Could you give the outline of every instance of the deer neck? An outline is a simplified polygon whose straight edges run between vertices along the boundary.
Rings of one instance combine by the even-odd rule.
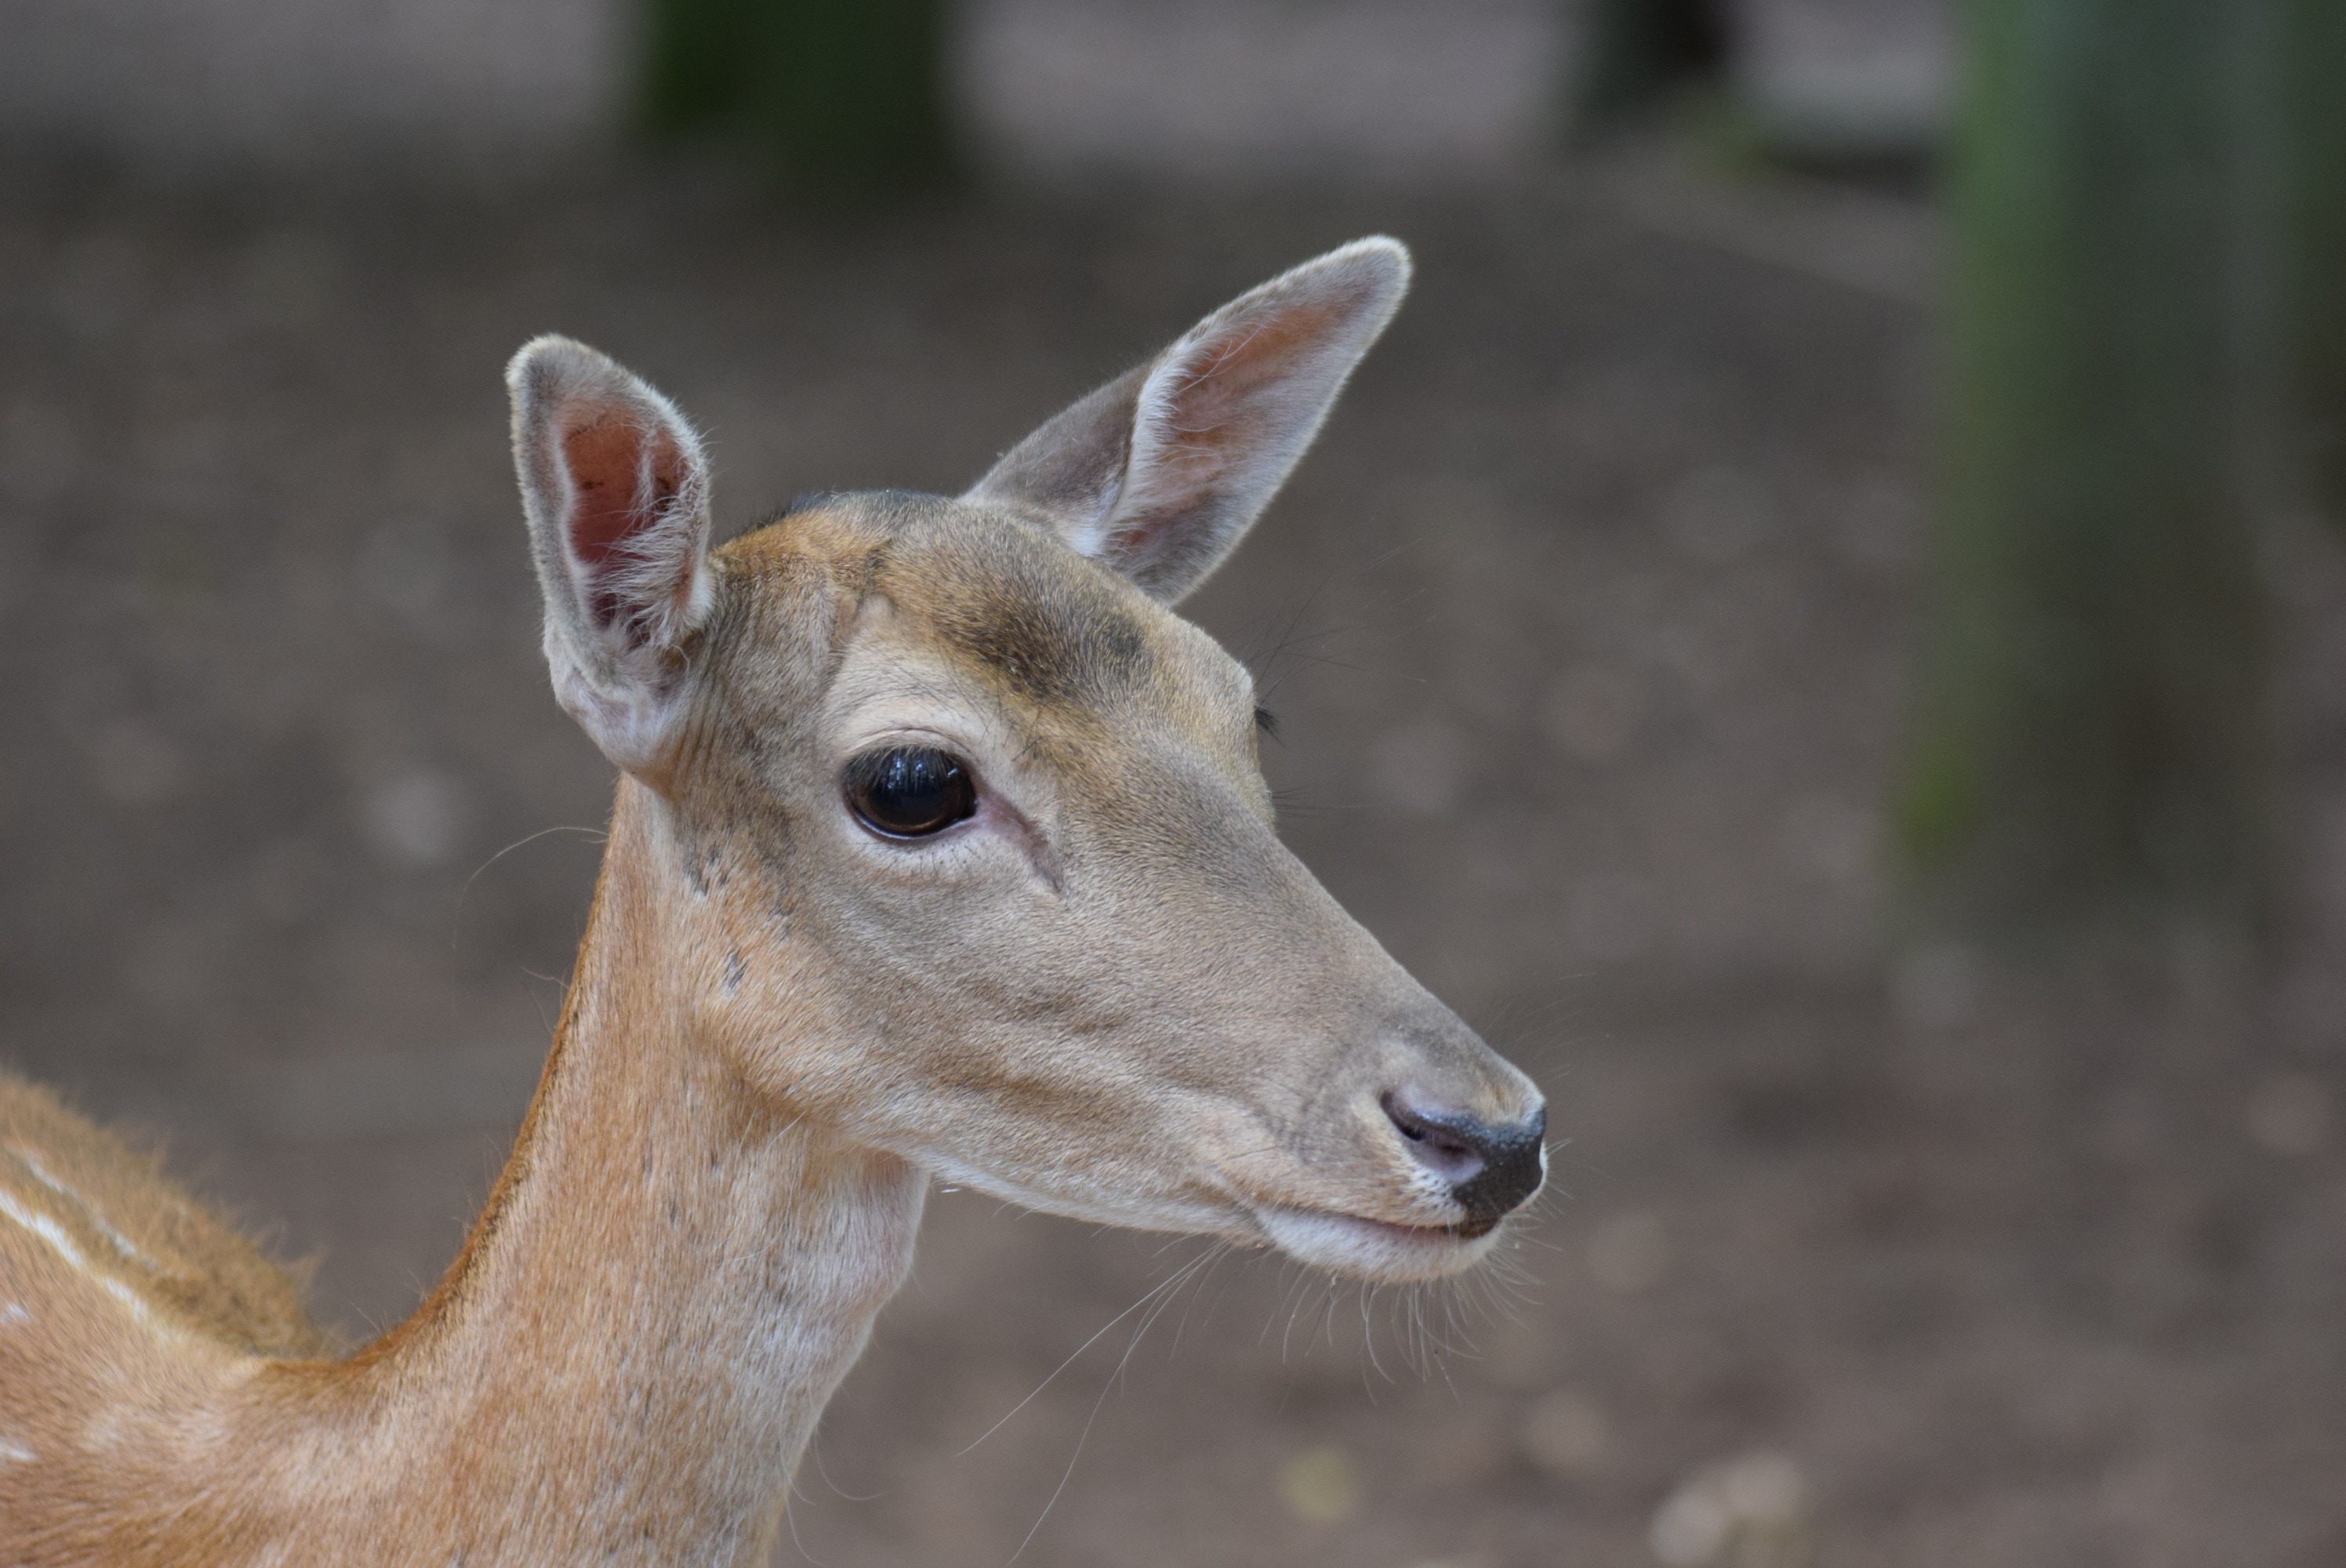
[[[908,1271],[926,1177],[892,1156],[840,1142],[740,1082],[727,1054],[698,1035],[689,975],[724,955],[678,950],[688,889],[667,806],[648,789],[626,779],[569,1005],[534,1106],[497,1191],[441,1292],[370,1359],[406,1397],[418,1444],[448,1459],[444,1484],[463,1528],[491,1526],[503,1540],[546,1538],[547,1560],[764,1561],[794,1467],[824,1405],[865,1344],[874,1318]]]

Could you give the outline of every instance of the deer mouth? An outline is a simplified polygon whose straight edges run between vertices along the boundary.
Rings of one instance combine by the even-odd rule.
[[[1443,1225],[1415,1225],[1373,1218],[1340,1210],[1264,1206],[1252,1210],[1259,1227],[1271,1244],[1299,1261],[1363,1278],[1396,1281],[1434,1278],[1461,1272],[1484,1257],[1500,1219],[1478,1217]]]

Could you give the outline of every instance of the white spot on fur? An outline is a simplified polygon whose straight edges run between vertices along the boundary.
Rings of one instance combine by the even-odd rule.
[[[0,1213],[50,1245],[68,1265],[77,1270],[87,1272],[89,1265],[79,1248],[53,1218],[26,1207],[12,1193],[0,1188]]]
[[[26,1206],[16,1196],[0,1188],[0,1216],[4,1216],[48,1244],[66,1264],[77,1271],[90,1276],[103,1289],[121,1302],[139,1324],[152,1326],[152,1319],[146,1303],[124,1283],[93,1269],[85,1254],[55,1219]]]
[[[53,1192],[73,1203],[124,1257],[148,1264],[152,1262],[147,1254],[126,1236],[115,1228],[79,1194],[57,1179],[28,1150],[13,1143],[7,1145],[8,1152],[20,1162],[37,1181]]]
[[[0,1438],[0,1462],[29,1463],[37,1460],[37,1455],[33,1451],[5,1438]]]
[[[119,1280],[101,1276],[99,1279],[100,1286],[128,1308],[134,1319],[145,1325],[152,1326],[152,1320],[146,1303],[127,1285]]]
[[[31,1321],[31,1313],[20,1303],[11,1302],[0,1308],[0,1327],[15,1327]]]

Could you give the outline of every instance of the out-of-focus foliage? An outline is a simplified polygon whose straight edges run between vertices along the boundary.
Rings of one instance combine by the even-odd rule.
[[[645,36],[643,111],[646,127],[659,137],[713,137],[745,144],[770,157],[793,181],[836,189],[886,189],[935,183],[952,171],[945,104],[942,0],[648,0]]]
[[[2253,921],[2261,900],[2266,738],[2255,530],[2280,454],[2250,414],[2290,399],[2332,437],[2346,382],[2337,256],[2346,193],[2339,179],[2346,18],[2324,0],[2232,5],[2199,0],[1972,0],[1966,18],[1969,78],[1950,195],[1955,233],[1945,479],[1937,529],[1932,626],[1901,827],[1926,911],[1986,935],[2097,927],[2144,918]],[[2339,448],[2323,447],[2334,494]]]

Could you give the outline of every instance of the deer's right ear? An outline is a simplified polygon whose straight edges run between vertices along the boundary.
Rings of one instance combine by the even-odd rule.
[[[557,698],[616,765],[637,772],[655,768],[668,749],[690,680],[689,643],[709,612],[714,584],[706,558],[709,531],[708,470],[697,434],[664,396],[609,358],[569,339],[547,335],[525,345],[508,366],[515,463],[545,605],[545,647]]]

